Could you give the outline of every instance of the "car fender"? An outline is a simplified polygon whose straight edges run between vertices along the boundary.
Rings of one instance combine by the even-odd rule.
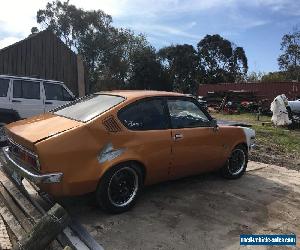
[[[242,129],[244,133],[246,138],[246,142],[248,147],[248,149],[250,149],[254,146],[255,138],[255,134],[256,136],[255,130],[248,127],[241,127],[241,129]]]
[[[146,172],[146,165],[147,165],[144,161],[142,157],[141,157],[137,154],[124,148],[114,148],[112,144],[108,143],[101,151],[98,156],[97,158],[98,162],[101,166],[100,169],[101,169],[99,177],[99,179],[110,169],[115,166],[122,163],[127,162],[136,162],[143,166],[143,167]]]

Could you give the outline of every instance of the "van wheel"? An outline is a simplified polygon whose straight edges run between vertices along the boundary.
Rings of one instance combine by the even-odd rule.
[[[242,145],[237,145],[233,150],[225,165],[221,170],[221,173],[225,178],[230,179],[236,179],[242,176],[246,170],[248,161],[248,152],[246,147]]]
[[[109,170],[101,179],[96,192],[96,196],[97,202],[104,211],[111,213],[121,213],[126,211],[130,209],[135,203],[138,197],[141,190],[142,184],[142,174],[140,168],[134,164],[130,163],[124,163],[116,166]]]

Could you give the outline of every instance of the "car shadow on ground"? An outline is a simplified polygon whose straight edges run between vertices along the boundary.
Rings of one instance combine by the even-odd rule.
[[[294,192],[292,187],[275,182],[267,178],[256,175],[255,171],[246,173],[243,177],[237,180],[225,180],[214,174],[206,174],[163,183],[145,188],[135,207],[126,213],[115,215],[110,215],[102,212],[96,205],[93,193],[83,196],[64,199],[60,201],[72,216],[76,217],[105,249],[232,249],[239,249],[239,234],[262,233],[284,233],[299,232],[299,208],[300,194]]]

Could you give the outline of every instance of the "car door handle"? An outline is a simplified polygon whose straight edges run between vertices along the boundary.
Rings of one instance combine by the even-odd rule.
[[[175,141],[183,138],[183,135],[181,134],[175,134],[173,138]]]
[[[46,101],[45,104],[53,104],[53,102]]]
[[[18,100],[12,100],[12,102],[16,103],[20,103],[22,101]]]

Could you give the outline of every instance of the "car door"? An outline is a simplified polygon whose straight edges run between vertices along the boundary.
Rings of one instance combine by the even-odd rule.
[[[169,126],[168,116],[165,99],[161,98],[146,98],[130,104],[118,112],[118,118],[128,130],[128,134],[126,131],[126,136],[122,137],[123,147],[129,149],[128,154],[134,155],[141,159],[146,168],[147,175],[146,176],[146,183],[151,184],[169,179],[171,154],[171,130]]]
[[[6,110],[10,110],[11,108],[10,95],[10,79],[2,78],[0,78],[0,110],[2,109]]]
[[[167,104],[169,111],[172,130],[172,166],[171,177],[176,178],[196,174],[215,169],[222,164],[223,158],[221,157],[223,148],[219,133],[218,127],[214,126],[211,126],[211,122],[212,118],[203,110],[200,107],[196,100],[192,98],[179,98],[168,98]]]
[[[71,101],[75,99],[73,97],[64,87],[64,86],[59,83],[48,82],[44,82],[43,84],[45,96],[45,112],[47,112],[59,106],[66,104],[66,103]]]
[[[13,83],[12,109],[18,112],[20,118],[25,118],[45,112],[44,111],[44,102],[42,98],[41,97],[41,82],[32,80],[15,79],[14,78]]]

